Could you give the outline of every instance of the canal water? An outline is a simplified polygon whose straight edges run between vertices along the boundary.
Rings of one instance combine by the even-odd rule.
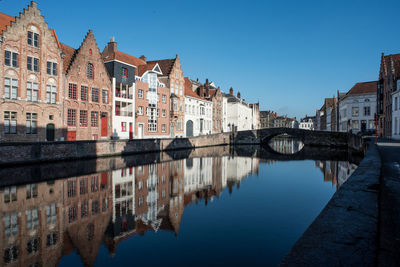
[[[11,168],[1,170],[0,209],[0,266],[11,264],[18,266],[76,266],[175,265],[195,266],[212,265],[266,265],[276,266],[320,212],[335,192],[346,180],[356,168],[361,159],[345,150],[330,150],[306,148],[295,140],[277,138],[266,147],[220,147],[134,156]]]

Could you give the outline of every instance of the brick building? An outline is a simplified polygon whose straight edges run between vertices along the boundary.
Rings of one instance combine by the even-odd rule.
[[[104,64],[92,30],[89,30],[78,50],[61,43],[61,48],[65,55],[63,66],[63,71],[65,75],[65,82],[64,115],[64,124],[66,129],[65,136],[66,140],[91,140],[106,139],[111,136],[111,116],[112,106],[111,83],[110,78]]]
[[[378,127],[377,129],[379,136],[387,137],[391,137],[392,133],[392,93],[397,90],[400,86],[400,54],[384,55],[382,52],[379,74],[379,78],[377,92],[377,105]]]
[[[153,61],[147,61],[147,64],[156,63],[160,66],[162,74],[158,75],[161,82],[166,85],[167,88],[170,88],[170,129],[169,129],[171,137],[183,137],[185,133],[184,130],[184,89],[185,83],[181,65],[178,54],[174,59],[157,60]]]
[[[149,63],[147,64],[139,65],[136,78],[136,88],[137,92],[136,99],[136,136],[139,138],[156,138],[169,137],[170,103],[170,96],[169,89],[162,83],[160,81],[158,76],[164,75],[163,74],[158,63]],[[147,60],[143,55],[141,59],[145,61]]]
[[[49,28],[35,2],[31,2],[29,6],[20,13],[18,17],[12,17],[0,12],[0,66],[0,96],[2,100],[0,104],[0,141],[47,141],[60,140],[63,134],[62,115],[63,86],[62,71],[62,52],[59,46],[55,32]]]

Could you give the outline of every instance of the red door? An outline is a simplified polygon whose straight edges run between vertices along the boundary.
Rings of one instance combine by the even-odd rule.
[[[76,139],[76,131],[68,131],[67,134],[67,140],[70,141],[75,141]]]
[[[105,113],[103,113],[101,119],[101,135],[102,137],[106,137],[107,135],[107,127],[108,129],[107,122],[107,114]]]
[[[129,124],[129,139],[133,139],[133,126],[131,122]]]

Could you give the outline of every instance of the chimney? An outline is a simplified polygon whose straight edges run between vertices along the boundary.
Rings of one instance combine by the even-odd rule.
[[[115,37],[111,37],[110,40],[110,42],[108,44],[108,53],[115,53],[117,50],[117,43],[115,41]]]
[[[237,98],[239,98],[240,100],[241,96],[239,91],[237,94]]]
[[[209,80],[207,78],[206,81],[205,86],[208,87],[209,85]]]
[[[229,94],[232,95],[233,95],[233,90],[232,86],[229,90]]]
[[[141,59],[145,62],[147,61],[147,58],[143,55],[141,55],[140,58]]]

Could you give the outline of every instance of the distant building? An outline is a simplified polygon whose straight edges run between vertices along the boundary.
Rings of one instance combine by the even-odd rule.
[[[307,116],[307,114],[304,118],[300,119],[300,120],[299,128],[301,129],[312,130],[316,129],[314,127],[315,116]]]
[[[273,128],[274,126],[274,121],[277,116],[278,118],[278,114],[272,111],[260,111],[260,127],[261,129],[266,128]]]
[[[296,118],[290,118],[286,116],[279,116],[275,118],[274,123],[274,128],[298,128],[299,126],[298,122],[297,122]]]
[[[318,110],[316,115],[317,119],[318,130],[325,131],[336,131],[336,126],[337,122],[336,115],[337,111],[336,110],[337,100],[334,96],[333,98],[326,98],[325,97],[323,106]]]
[[[395,139],[399,140],[400,138],[400,88],[398,88],[392,95],[392,102],[393,100],[392,109],[392,125],[392,138]]]
[[[371,82],[367,82],[357,83],[348,91],[346,95],[340,98],[339,107],[339,131],[344,132],[352,131],[353,133],[364,132],[368,130],[375,130],[375,125],[374,114],[375,114],[377,105],[376,104],[377,84],[376,80]]]
[[[232,131],[232,130],[236,131],[251,130],[256,128],[256,125],[253,124],[253,113],[254,115],[253,109],[245,100],[241,98],[240,92],[238,92],[236,98],[233,94],[233,90],[234,89],[230,88],[229,94],[223,94],[223,97],[226,98],[227,108],[226,107],[227,125],[227,131]]]

